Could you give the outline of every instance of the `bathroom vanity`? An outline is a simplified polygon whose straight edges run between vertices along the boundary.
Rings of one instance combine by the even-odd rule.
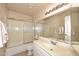
[[[48,38],[40,37],[39,38],[39,39],[34,41],[33,44],[34,42],[34,52],[33,50],[34,56],[73,56],[77,55],[77,54],[71,46],[70,44],[66,44],[66,43],[53,40]],[[53,41],[53,43],[50,42]],[[56,44],[55,45],[55,43],[56,43]]]

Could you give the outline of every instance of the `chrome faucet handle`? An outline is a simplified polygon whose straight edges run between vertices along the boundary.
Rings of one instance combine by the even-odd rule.
[[[55,42],[51,41],[51,44],[56,45],[57,42]]]

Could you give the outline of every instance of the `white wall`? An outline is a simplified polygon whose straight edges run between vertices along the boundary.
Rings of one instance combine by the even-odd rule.
[[[7,10],[5,6],[6,5],[2,3],[2,5],[0,2],[0,20],[1,18],[4,19],[5,18],[7,14]]]
[[[0,21],[2,21],[5,25],[6,22],[7,10],[5,6],[5,4],[1,3],[0,4]],[[0,48],[0,55],[5,55],[5,48],[7,47],[4,47]]]

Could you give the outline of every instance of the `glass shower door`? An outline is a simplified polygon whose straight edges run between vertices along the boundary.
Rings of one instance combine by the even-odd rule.
[[[7,45],[7,47],[12,47],[23,44],[23,22],[21,21],[12,20],[8,20],[8,33],[9,39]]]
[[[29,43],[33,41],[34,37],[34,28],[33,30],[34,26],[33,24],[35,23],[29,22],[24,22],[23,21],[24,25],[23,28],[24,26],[23,35],[23,42],[25,43]]]
[[[7,43],[7,48],[12,47],[13,47],[25,44],[30,43],[33,41],[34,37],[34,28],[33,30],[34,26],[34,23],[32,22],[28,22],[20,21],[12,20],[8,20],[8,37],[9,39]]]

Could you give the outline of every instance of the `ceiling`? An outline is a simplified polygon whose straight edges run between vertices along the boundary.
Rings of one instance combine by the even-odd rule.
[[[44,9],[51,6],[52,5],[53,6],[57,5],[54,3],[10,3],[6,4],[6,5],[9,11],[10,10],[15,11],[21,13],[26,14],[30,16],[33,16],[37,14]]]

